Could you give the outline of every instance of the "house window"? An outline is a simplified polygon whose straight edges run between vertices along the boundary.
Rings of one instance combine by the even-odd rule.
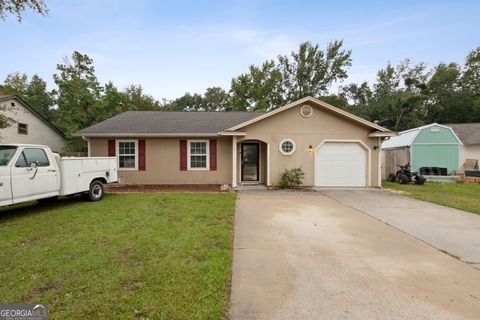
[[[207,140],[188,140],[188,170],[208,170],[209,161],[208,157],[209,145]]]
[[[22,123],[18,123],[18,134],[22,134],[27,135],[28,133],[28,124]]]
[[[294,153],[296,149],[296,147],[294,141],[290,139],[285,139],[281,141],[279,145],[279,151],[284,155],[290,155]]]
[[[138,166],[138,146],[136,140],[132,140],[130,141],[119,141],[117,146],[118,150],[117,155],[118,153],[118,165],[119,169],[130,170],[137,170]]]

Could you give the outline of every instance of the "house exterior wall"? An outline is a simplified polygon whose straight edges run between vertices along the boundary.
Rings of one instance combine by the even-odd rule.
[[[380,148],[373,150],[374,146],[379,147],[379,138],[369,138],[368,135],[372,129],[326,110],[319,108],[312,104],[314,111],[311,117],[305,118],[300,115],[301,104],[250,125],[240,130],[246,132],[246,136],[238,138],[238,141],[247,140],[258,140],[269,144],[270,185],[278,185],[281,172],[285,169],[301,167],[305,173],[304,186],[314,186],[314,170],[315,150],[324,140],[352,141],[361,140],[370,150],[370,166],[369,171],[371,176],[366,179],[370,186],[379,186],[379,178],[378,161]],[[292,139],[296,145],[296,152],[288,157],[279,152],[279,143],[284,139]],[[313,152],[309,152],[309,146],[313,147]]]
[[[140,138],[145,140],[146,162],[146,170],[144,171],[119,169],[119,181],[123,184],[231,184],[232,178],[232,156],[231,137],[222,137],[216,138],[217,142],[217,171],[211,171],[207,170],[185,171],[180,171],[180,140],[208,140],[208,138],[200,138],[192,137],[190,138]],[[90,138],[90,156],[108,156],[108,140],[113,138]],[[139,140],[129,138],[121,139],[117,138],[117,140]]]
[[[16,99],[10,99],[0,103],[1,106],[5,107],[5,110],[2,110],[2,114],[16,121],[9,127],[0,130],[1,143],[10,143],[37,144],[46,145],[56,152],[60,152],[64,150],[65,139],[58,132],[53,129],[37,116],[25,107]],[[18,134],[18,123],[23,123],[28,125],[28,134]],[[14,106],[10,105],[14,102]]]
[[[446,167],[449,175],[459,168],[459,143],[450,129],[438,126],[433,126],[422,129],[412,143],[411,150],[412,170],[419,172],[421,167]]]
[[[480,164],[480,144],[478,145],[464,145],[460,147],[460,167],[464,163],[466,159],[475,159],[479,161]]]

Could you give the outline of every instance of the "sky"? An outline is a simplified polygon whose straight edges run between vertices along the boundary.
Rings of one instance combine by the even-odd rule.
[[[203,93],[207,87],[219,86],[229,90],[231,78],[247,71],[249,66],[295,51],[301,42],[308,41],[319,44],[322,49],[332,40],[343,40],[345,49],[352,50],[353,64],[348,73],[349,77],[344,83],[374,81],[377,70],[390,62],[395,64],[406,58],[432,66],[440,62],[463,62],[467,53],[480,45],[480,1],[405,0],[401,1],[288,1],[258,0],[254,1],[114,0],[45,0],[50,12],[46,17],[27,12],[20,24],[13,16],[0,23],[0,35],[3,44],[0,58],[0,79],[13,72],[26,72],[29,76],[37,74],[47,81],[50,89],[55,88],[52,76],[56,71],[56,65],[76,50],[93,58],[97,76],[102,83],[112,81],[120,90],[131,84],[142,84],[144,91],[158,98],[174,99],[186,93]],[[339,83],[331,87],[334,92]]]

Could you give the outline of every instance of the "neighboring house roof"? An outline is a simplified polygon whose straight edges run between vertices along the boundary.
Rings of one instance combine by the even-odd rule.
[[[387,140],[382,143],[382,149],[392,149],[404,147],[410,147],[415,140],[418,135],[423,129],[435,126],[442,127],[446,129],[450,130],[455,137],[457,141],[461,144],[462,142],[451,128],[447,126],[438,124],[437,123],[433,123],[427,125],[399,132],[397,136],[391,137]]]
[[[312,97],[305,97],[305,98],[298,100],[279,108],[247,121],[227,129],[227,131],[234,131],[269,117],[303,103],[312,102],[318,106],[333,112],[339,115],[377,130],[381,132],[392,132],[387,129],[376,124],[354,115],[343,110],[333,106],[327,103]]]
[[[480,123],[461,123],[457,124],[444,124],[447,126],[452,128],[456,134],[460,139],[464,145],[473,145],[480,144]]]
[[[178,112],[156,111],[139,111],[125,112],[87,128],[80,130],[73,135],[78,136],[92,137],[111,136],[121,136],[125,137],[132,136],[190,136],[194,135],[199,136],[212,136],[220,133],[226,135],[240,133],[237,130],[303,103],[307,102],[311,102],[320,107],[331,111],[339,115],[376,130],[374,136],[389,136],[394,134],[391,131],[378,125],[351,114],[314,98],[307,97],[267,113],[257,112]]]
[[[43,122],[46,124],[64,138],[66,138],[64,134],[61,130],[56,127],[49,121],[24,101],[24,100],[15,95],[0,95],[0,102],[3,102],[11,99],[15,99],[19,101],[23,106],[36,116]]]
[[[79,131],[73,135],[78,136],[151,136],[166,136],[193,135],[204,136],[218,135],[218,133],[228,128],[256,117],[262,114],[258,112],[192,112],[188,111],[180,112],[158,111],[131,111],[122,113],[92,126]]]

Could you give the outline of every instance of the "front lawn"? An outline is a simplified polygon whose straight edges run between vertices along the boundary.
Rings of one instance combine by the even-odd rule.
[[[438,183],[428,182],[421,186],[413,184],[402,185],[386,181],[383,181],[383,187],[402,191],[406,192],[406,195],[422,200],[462,210],[480,214],[480,185],[476,184],[450,183]]]
[[[12,208],[5,208],[0,211],[0,303],[37,303],[48,304],[50,319],[131,318],[178,319],[221,319],[225,317],[228,304],[232,250],[233,217],[235,194],[185,194],[179,193],[165,194],[151,193],[147,194],[108,194],[103,201],[92,203],[86,202],[77,197],[59,200],[47,205],[30,204]]]

